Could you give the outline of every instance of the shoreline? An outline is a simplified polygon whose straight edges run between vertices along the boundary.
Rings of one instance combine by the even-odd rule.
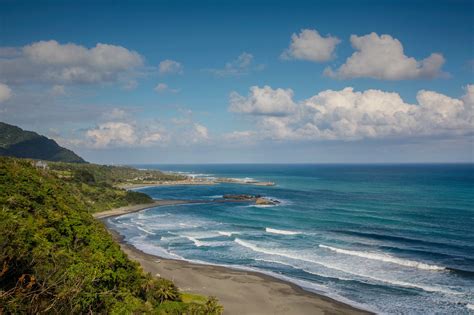
[[[121,207],[105,211],[100,212],[92,213],[92,216],[97,219],[103,219],[111,217],[118,216],[130,213],[132,213],[151,208],[159,206],[174,205],[190,203],[193,203],[193,201],[187,200],[155,200],[150,203],[133,205]]]
[[[217,183],[209,181],[167,181],[163,182],[148,183],[136,184],[120,184],[115,187],[127,190],[129,190],[152,187],[169,186],[190,185],[216,185]]]
[[[369,311],[363,310],[314,292],[308,291],[293,283],[255,271],[247,271],[223,266],[203,264],[166,258],[146,253],[125,241],[118,231],[108,227],[105,223],[104,219],[147,209],[158,206],[183,204],[199,202],[201,201],[177,200],[160,200],[150,204],[144,204],[120,208],[94,214],[95,218],[101,220],[106,228],[130,259],[139,263],[146,272],[172,280],[182,291],[209,296],[216,296],[224,307],[224,314],[321,314],[373,314]]]

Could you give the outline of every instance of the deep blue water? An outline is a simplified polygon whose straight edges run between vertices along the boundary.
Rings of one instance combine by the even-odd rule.
[[[230,184],[203,186],[177,186],[145,188],[140,190],[157,199],[203,199],[216,198],[227,193],[261,194],[283,201],[279,206],[257,206],[240,203],[198,204],[160,207],[111,219],[108,224],[116,227],[130,243],[149,253],[169,257],[259,270],[294,282],[305,288],[381,313],[416,314],[474,314],[474,165],[140,165],[141,168],[156,168],[169,171],[179,171],[208,176],[243,178],[248,177],[265,181],[273,181],[278,185],[271,187]]]

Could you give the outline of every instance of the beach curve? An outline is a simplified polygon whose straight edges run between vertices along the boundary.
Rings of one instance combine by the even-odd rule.
[[[259,314],[263,315],[274,314],[371,314],[371,312],[363,310],[319,294],[307,291],[295,284],[258,272],[233,269],[228,267],[196,263],[187,261],[164,258],[146,253],[130,244],[126,243],[118,231],[111,229],[104,224],[115,240],[130,259],[138,262],[146,272],[150,272],[152,275],[166,278],[172,280],[182,291],[211,296],[216,296],[224,307],[224,314]],[[156,200],[152,203],[118,208],[93,214],[96,219],[102,220],[159,206],[195,203],[201,201],[183,200]]]

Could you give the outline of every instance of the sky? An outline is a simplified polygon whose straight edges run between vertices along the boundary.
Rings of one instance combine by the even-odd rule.
[[[473,162],[474,46],[474,1],[71,1],[0,1],[0,120],[50,137],[92,162],[111,164],[170,163],[376,163]]]

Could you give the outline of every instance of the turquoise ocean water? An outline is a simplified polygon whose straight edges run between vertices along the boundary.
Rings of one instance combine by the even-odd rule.
[[[298,284],[304,288],[361,307],[380,313],[399,314],[474,314],[474,165],[140,165],[136,167],[182,172],[196,176],[247,178],[275,182],[277,186],[267,187],[233,184],[202,186],[177,186],[144,188],[140,190],[156,199],[214,199],[228,193],[259,194],[280,200],[282,204],[275,206],[258,206],[241,203],[196,204],[159,207],[110,219],[106,223],[124,235],[126,241],[146,252],[166,257],[257,270]]]

